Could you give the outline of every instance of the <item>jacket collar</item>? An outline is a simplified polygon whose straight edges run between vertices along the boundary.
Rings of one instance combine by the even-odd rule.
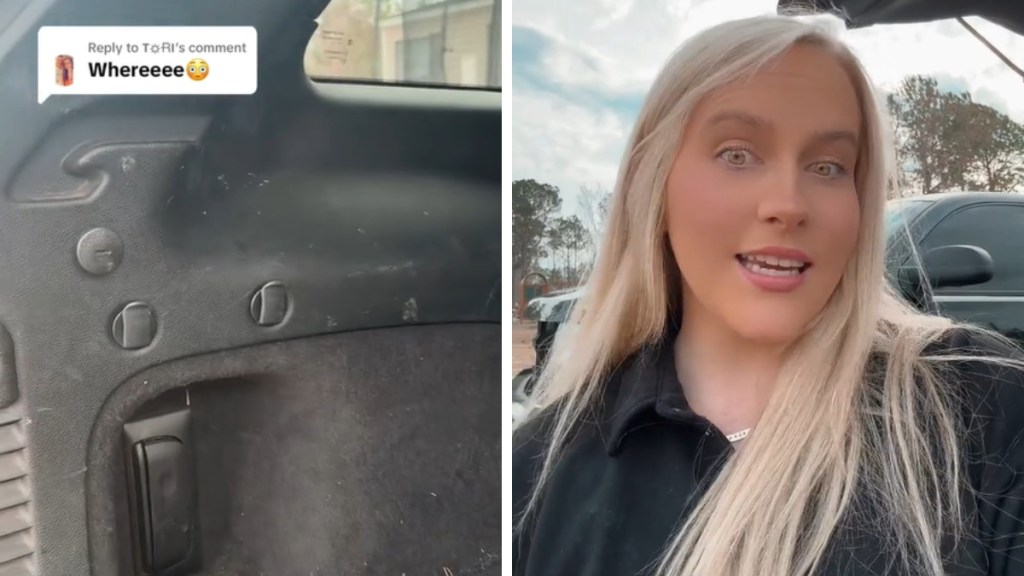
[[[621,449],[623,440],[634,427],[645,418],[658,417],[678,422],[695,422],[704,421],[687,404],[677,373],[674,357],[674,344],[678,330],[677,326],[672,325],[665,336],[659,341],[645,346],[629,357],[612,375],[607,381],[599,414],[598,423],[608,454],[613,455]]]

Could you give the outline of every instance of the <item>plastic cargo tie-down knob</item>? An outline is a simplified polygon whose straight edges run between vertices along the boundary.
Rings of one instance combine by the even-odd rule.
[[[275,326],[283,322],[288,310],[288,294],[284,285],[280,282],[268,282],[256,292],[250,303],[250,312],[253,319],[258,325],[266,327]]]

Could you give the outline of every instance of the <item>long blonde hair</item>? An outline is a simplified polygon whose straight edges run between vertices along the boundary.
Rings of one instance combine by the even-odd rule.
[[[857,249],[829,302],[814,325],[789,350],[772,397],[743,450],[730,458],[665,552],[657,571],[663,575],[808,575],[821,566],[828,545],[843,515],[860,513],[854,495],[867,492],[882,516],[874,519],[909,573],[943,575],[944,538],[958,539],[965,521],[959,493],[965,484],[959,438],[958,398],[944,365],[951,357],[930,356],[925,349],[954,327],[950,320],[917,312],[899,298],[884,278],[884,209],[893,160],[887,120],[861,64],[830,30],[818,22],[771,16],[727,22],[692,37],[670,58],[651,88],[626,147],[599,256],[583,297],[558,337],[534,393],[533,415],[548,407],[554,415],[550,443],[526,511],[533,511],[561,452],[571,440],[575,425],[594,407],[607,376],[632,354],[666,336],[666,316],[680,312],[681,278],[667,242],[664,215],[666,180],[691,110],[711,91],[751,74],[796,44],[813,44],[829,50],[847,70],[857,93],[863,117],[862,146],[855,174],[862,216]],[[875,357],[884,360],[878,370],[869,370]]]

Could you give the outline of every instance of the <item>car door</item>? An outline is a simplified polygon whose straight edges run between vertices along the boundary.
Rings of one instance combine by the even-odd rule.
[[[958,245],[972,245],[986,250],[993,259],[993,277],[987,282],[968,286],[941,288],[934,290],[934,300],[942,313],[956,319],[985,325],[1024,343],[1024,261],[1021,257],[1024,252],[1024,204],[1005,202],[986,202],[972,204],[954,211],[942,219],[921,241],[921,254],[939,246]]]
[[[136,0],[0,1],[0,409],[0,575],[268,574],[498,574],[500,521],[500,79],[497,58],[500,0],[387,3],[397,29],[386,30],[378,11],[376,40],[383,48],[372,79],[311,75],[309,49],[327,0],[258,0],[246,3]],[[62,96],[36,103],[36,32],[42,25],[235,25],[256,27],[259,39],[259,89],[252,96]],[[441,37],[416,44],[414,27],[444,17]],[[478,86],[447,86],[451,74],[479,74]],[[457,43],[464,30],[488,40],[480,49]],[[478,19],[457,19],[473,7]]]

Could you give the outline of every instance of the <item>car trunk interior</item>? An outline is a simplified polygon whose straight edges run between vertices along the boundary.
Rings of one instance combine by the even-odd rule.
[[[414,105],[352,99],[343,83],[310,82],[302,58],[325,0],[259,0],[244,4],[47,0],[0,13],[0,192],[0,575],[438,574],[499,574],[501,537],[501,190],[500,91],[462,95],[477,104]],[[259,90],[252,96],[58,96],[36,103],[36,32],[41,25],[173,25],[255,25],[259,34]],[[95,256],[119,256],[112,270],[89,271]]]

